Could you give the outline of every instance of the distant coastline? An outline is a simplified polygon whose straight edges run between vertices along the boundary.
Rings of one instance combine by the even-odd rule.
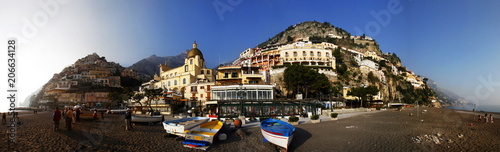
[[[476,105],[476,111],[481,112],[491,112],[500,113],[500,105]],[[454,109],[458,110],[473,111],[474,107],[474,105],[460,105],[458,106],[447,106],[443,108],[448,109]]]

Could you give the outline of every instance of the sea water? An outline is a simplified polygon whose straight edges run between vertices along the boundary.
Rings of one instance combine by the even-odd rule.
[[[476,105],[476,111],[491,112],[495,112],[500,113],[500,105]],[[474,107],[474,105],[462,105],[458,106],[451,106],[445,107],[443,108],[450,109],[456,109],[460,110],[473,111]]]

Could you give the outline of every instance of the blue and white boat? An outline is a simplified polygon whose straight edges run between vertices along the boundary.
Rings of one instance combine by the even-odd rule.
[[[288,147],[292,141],[295,131],[295,127],[294,127],[290,124],[286,122],[270,118],[270,119],[263,120],[260,125],[262,134],[266,140],[286,150],[288,149]]]

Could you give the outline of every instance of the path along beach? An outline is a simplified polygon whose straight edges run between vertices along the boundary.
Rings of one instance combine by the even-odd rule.
[[[476,117],[470,112],[447,109],[421,108],[417,117],[415,107],[401,111],[392,110],[371,112],[361,112],[339,115],[340,120],[332,121],[325,117],[320,124],[302,123],[296,126],[296,133],[288,151],[435,151],[500,151],[500,122],[491,123],[477,122],[477,115],[485,113],[476,113]],[[36,114],[23,114],[19,117],[24,123],[17,128],[16,137],[16,143],[11,150],[20,151],[201,151],[183,147],[180,140],[175,137],[167,136],[161,124],[151,125],[134,125],[134,131],[125,131],[124,115],[120,114],[106,114],[105,119],[98,122],[86,120],[73,124],[73,131],[69,132],[64,127],[65,123],[61,122],[59,131],[52,131],[52,112],[40,112]],[[206,151],[276,151],[275,147],[269,143],[263,143],[259,125],[249,125],[240,129],[230,127],[225,130],[229,139],[222,141],[218,141]],[[2,126],[0,132],[0,151],[8,151],[6,135],[7,126]],[[494,114],[494,120],[500,120],[500,114]]]

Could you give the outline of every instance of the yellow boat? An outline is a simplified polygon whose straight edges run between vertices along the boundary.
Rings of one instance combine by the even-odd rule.
[[[215,121],[211,121],[204,123],[200,125],[199,126],[187,131],[186,138],[187,139],[197,140],[202,141],[206,141],[210,143],[212,143],[216,140],[219,133],[223,125],[224,124],[220,121],[216,120]]]

